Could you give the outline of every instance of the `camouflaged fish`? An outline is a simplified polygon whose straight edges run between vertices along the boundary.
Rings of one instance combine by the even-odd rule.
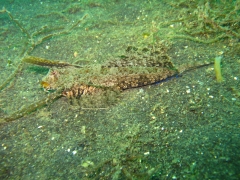
[[[23,60],[34,64],[51,66],[49,72],[42,80],[41,84],[45,90],[61,90],[63,96],[70,98],[79,97],[83,95],[90,95],[98,93],[108,89],[116,91],[121,91],[126,89],[140,87],[153,84],[180,73],[175,67],[167,54],[168,48],[162,44],[151,46],[141,49],[133,47],[128,47],[125,55],[114,59],[102,65],[89,65],[81,67],[65,63],[56,62],[40,59],[42,58],[34,58]],[[185,70],[186,69],[182,69],[181,72]]]
[[[53,61],[41,58],[29,56],[23,58],[23,61],[29,63],[37,65],[50,67],[48,74],[42,79],[41,86],[47,91],[54,90],[54,92],[49,94],[46,98],[39,101],[27,107],[23,108],[9,116],[4,118],[0,118],[0,124],[18,119],[34,111],[40,107],[49,103],[58,98],[65,96],[69,98],[71,103],[81,97],[85,97],[76,103],[82,107],[105,107],[115,102],[118,93],[126,89],[140,87],[153,84],[174,76],[196,68],[212,64],[214,62],[198,62],[195,64],[185,64],[177,68],[173,64],[167,53],[169,47],[161,43],[140,49],[133,47],[128,47],[125,55],[119,57],[109,61],[104,64],[81,66],[58,61]]]

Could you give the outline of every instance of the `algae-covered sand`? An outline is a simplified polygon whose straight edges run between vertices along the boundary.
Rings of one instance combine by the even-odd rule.
[[[76,1],[56,1],[8,0],[1,3],[2,8],[0,16],[1,21],[0,36],[1,59],[0,64],[0,119],[4,119],[21,110],[31,108],[35,110],[0,126],[0,152],[1,158],[0,179],[240,179],[240,152],[240,122],[239,103],[240,93],[239,82],[240,74],[239,13],[240,5],[238,1],[215,1],[210,3],[206,1],[194,1],[182,0],[177,3],[173,1],[109,1]],[[194,69],[157,84],[126,90],[115,96],[109,104],[104,104],[97,99],[91,100],[82,99],[70,100],[65,97],[61,97],[52,101],[46,101],[54,92],[45,92],[39,83],[48,72],[49,68],[22,63],[22,59],[29,49],[29,55],[54,60],[59,60],[72,64],[86,65],[91,64],[103,64],[109,60],[113,61],[117,57],[122,57],[129,46],[141,48],[161,42],[168,45],[168,56],[176,67],[186,67],[197,62],[212,61],[215,57],[222,56],[222,73],[224,81],[220,83],[216,81],[215,73],[212,65]],[[41,107],[33,108],[38,102],[43,102]],[[11,15],[6,13],[5,8]]]

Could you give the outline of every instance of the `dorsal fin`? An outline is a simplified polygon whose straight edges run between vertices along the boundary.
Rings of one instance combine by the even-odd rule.
[[[163,43],[156,43],[156,44],[142,48],[137,48],[132,46],[128,46],[126,50],[124,55],[117,57],[119,58],[114,58],[114,60],[106,62],[107,63],[103,66],[110,67],[128,67],[132,66],[153,67],[163,67],[174,68],[170,58],[167,53],[168,48],[167,44]]]
[[[74,66],[75,67],[81,68],[81,66],[77,65],[75,65],[63,62],[50,60],[37,57],[33,56],[28,56],[26,57],[25,57],[21,60],[24,62],[25,62],[41,66],[56,67]]]

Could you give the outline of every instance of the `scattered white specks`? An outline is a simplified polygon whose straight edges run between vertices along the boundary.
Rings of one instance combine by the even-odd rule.
[[[214,96],[210,95],[209,98],[214,98]]]
[[[204,83],[200,81],[198,81],[199,85],[203,85]]]
[[[8,147],[4,145],[6,144],[2,144],[3,149],[6,150],[7,148]]]
[[[186,93],[188,93],[188,95],[191,91],[190,87],[188,86],[185,87],[187,88]]]
[[[178,131],[181,133],[184,131],[182,130]]]
[[[144,155],[149,155],[151,153],[149,152],[144,152]]]
[[[72,151],[72,153],[74,156],[77,152],[77,150],[73,150],[75,151]],[[69,152],[71,152],[71,150],[69,147],[66,151]]]
[[[38,126],[38,129],[40,129],[44,126]]]
[[[87,133],[86,132],[86,126],[82,126],[81,129],[81,131],[79,131],[83,134]]]
[[[209,89],[211,88],[207,88],[207,91],[211,90]]]
[[[144,91],[141,87],[141,90],[140,88],[137,94],[145,93],[144,92]]]
[[[45,48],[48,49],[51,47],[47,45],[46,46]]]
[[[74,155],[78,152],[75,150],[71,153]]]
[[[238,80],[238,77],[234,77],[234,80]]]
[[[168,94],[170,92],[168,88],[166,91]]]
[[[219,51],[218,54],[221,55],[225,52],[222,51]]]
[[[154,120],[157,118],[154,116],[150,117]]]
[[[56,137],[52,137],[51,140],[54,140],[55,138]]]

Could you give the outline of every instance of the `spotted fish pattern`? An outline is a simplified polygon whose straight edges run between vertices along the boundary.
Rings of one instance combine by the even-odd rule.
[[[203,62],[193,65],[185,65],[179,68],[175,67],[167,53],[171,45],[162,42],[142,48],[138,48],[130,46],[126,50],[125,55],[112,59],[103,64],[99,64],[87,65],[80,68],[79,67],[70,65],[62,67],[56,66],[52,66],[47,75],[42,80],[42,84],[45,90],[61,90],[63,96],[70,98],[77,98],[83,95],[90,95],[102,92],[106,90],[121,91],[132,88],[140,87],[153,84],[159,82],[175,75],[189,70],[189,69],[211,64],[207,62]]]
[[[178,72],[171,61],[169,56],[167,54],[167,47],[162,44],[158,44],[160,45],[150,46],[146,48],[139,49],[134,47],[128,47],[125,55],[114,59],[110,60],[104,64],[100,65],[90,65],[80,68],[72,66],[66,66],[61,68],[57,67],[52,67],[46,77],[41,80],[50,86],[46,87],[53,90],[58,89],[62,89],[63,95],[69,98],[78,97],[84,95],[89,95],[109,89],[120,91],[131,88],[141,87],[155,83],[177,74]]]

